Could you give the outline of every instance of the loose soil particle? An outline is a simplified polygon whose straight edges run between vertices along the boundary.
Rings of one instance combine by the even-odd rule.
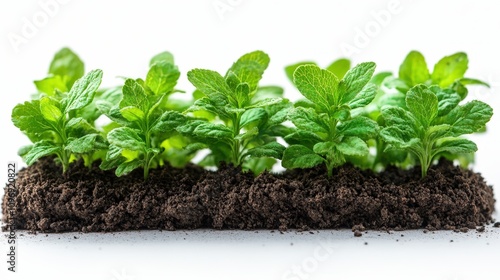
[[[60,168],[50,159],[44,159],[19,172],[17,181],[16,212],[15,221],[17,228],[45,232],[81,231],[86,232],[115,231],[146,229],[165,229],[170,230],[204,228],[227,229],[277,229],[281,231],[292,229],[307,231],[317,229],[349,228],[359,232],[369,229],[396,230],[425,228],[432,230],[474,228],[490,222],[494,204],[492,188],[487,185],[479,173],[461,169],[446,161],[441,161],[430,169],[427,178],[420,179],[420,169],[402,170],[392,167],[379,174],[346,165],[334,170],[334,175],[329,179],[323,167],[304,170],[294,170],[279,174],[264,173],[256,177],[231,166],[222,166],[217,172],[210,172],[193,165],[180,169],[168,167],[152,170],[149,179],[144,183],[140,169],[127,176],[117,178],[111,171],[100,171],[97,164],[91,169],[85,168],[80,161],[75,163],[65,175],[61,175]],[[7,198],[3,197],[4,223],[7,216]]]

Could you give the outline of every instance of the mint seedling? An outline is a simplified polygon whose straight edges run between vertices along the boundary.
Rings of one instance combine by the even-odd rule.
[[[51,155],[56,155],[63,168],[63,174],[68,169],[72,156],[84,156],[98,149],[106,149],[106,144],[95,128],[84,119],[74,113],[88,106],[92,101],[102,79],[102,70],[93,70],[81,78],[76,80],[67,94],[59,93],[59,98],[45,95],[38,100],[34,100],[15,106],[12,112],[12,120],[15,126],[25,133],[34,144],[23,149],[19,152],[27,164],[31,165],[40,158]],[[87,165],[92,164],[87,161]]]
[[[118,177],[128,173],[137,168],[142,167],[144,172],[144,179],[148,178],[150,168],[158,165],[160,155],[163,151],[162,142],[177,134],[175,128],[186,121],[186,117],[178,112],[167,109],[168,98],[175,90],[174,88],[180,75],[178,68],[173,63],[173,58],[171,54],[165,52],[154,57],[150,63],[150,67],[145,80],[137,79],[127,79],[122,89],[122,97],[118,105],[108,101],[100,101],[97,105],[100,110],[118,125],[107,134],[107,139],[110,144],[105,160],[101,163],[101,168],[106,170],[116,168],[115,172]]]
[[[268,158],[280,159],[285,148],[275,140],[277,136],[281,136],[289,130],[280,124],[285,121],[288,107],[287,101],[281,98],[282,90],[276,87],[259,88],[258,84],[269,63],[269,56],[261,51],[256,51],[244,55],[235,62],[224,76],[212,70],[195,69],[188,72],[188,79],[197,89],[201,96],[188,111],[199,117],[201,112],[204,117],[193,120],[178,128],[180,132],[191,137],[211,150],[211,154],[203,161],[205,165],[217,165],[222,161],[250,169],[255,173],[271,168],[275,161]]]
[[[363,116],[351,116],[351,110],[364,107],[374,99],[376,92],[376,86],[369,83],[375,69],[375,64],[371,62],[359,64],[345,74],[344,78],[340,80],[331,72],[320,68],[314,65],[303,65],[297,68],[293,75],[295,84],[304,97],[314,104],[314,107],[296,107],[289,112],[289,117],[296,127],[296,131],[286,136],[285,140],[291,144],[284,152],[282,164],[286,168],[310,168],[322,163],[326,164],[328,175],[332,175],[333,168],[342,165],[346,160],[346,156],[363,157],[368,155],[369,151],[366,140],[373,138],[377,135],[378,126],[375,121]]]
[[[409,152],[415,156],[420,162],[423,177],[425,177],[428,169],[436,157],[444,153],[459,154],[476,152],[477,146],[471,141],[460,137],[461,135],[474,133],[483,129],[492,116],[493,112],[491,106],[479,101],[472,101],[459,106],[461,99],[458,93],[443,90],[436,86],[417,85],[410,89],[406,95],[406,108],[390,106],[382,109],[382,115],[385,121],[385,127],[379,132],[382,139],[390,145]]]

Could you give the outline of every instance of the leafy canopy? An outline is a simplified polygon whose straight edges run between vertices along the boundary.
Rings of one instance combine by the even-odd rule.
[[[346,162],[346,157],[360,157],[367,156],[369,152],[366,140],[373,138],[377,135],[378,126],[375,121],[363,116],[351,116],[351,110],[361,108],[367,105],[374,99],[377,87],[369,82],[375,70],[375,63],[368,62],[357,65],[346,73],[344,77],[340,79],[330,71],[320,68],[315,65],[303,65],[298,67],[293,74],[295,84],[302,95],[315,105],[314,107],[296,107],[289,112],[289,118],[296,128],[293,132],[285,137],[286,141],[291,144],[284,152],[282,164],[286,168],[309,168],[325,162],[330,177],[334,168]]]
[[[277,87],[259,87],[260,80],[270,61],[268,55],[261,51],[255,51],[246,54],[239,58],[223,76],[215,71],[202,69],[194,69],[188,72],[188,79],[196,88],[200,97],[187,111],[201,117],[190,121],[186,124],[177,128],[180,132],[193,138],[203,147],[210,149],[210,154],[202,161],[202,165],[217,165],[222,161],[251,170],[257,173],[272,167],[276,159],[280,159],[285,148],[280,144],[276,142],[276,137],[284,135],[289,130],[280,123],[285,121],[289,104],[287,100],[281,98],[283,90]]]
[[[102,79],[102,70],[93,70],[81,78],[76,80],[67,94],[60,93],[60,99],[45,94],[40,98],[15,106],[12,112],[12,120],[15,126],[25,133],[33,143],[33,145],[22,149],[20,154],[29,166],[42,157],[53,155],[57,157],[63,168],[63,173],[67,170],[72,157],[82,156],[99,149],[106,149],[106,143],[94,126],[81,117],[75,114],[75,111],[83,109],[89,105],[93,100],[95,93],[98,89]]]
[[[492,107],[480,101],[472,101],[460,106],[461,97],[455,92],[450,92],[435,86],[430,87],[420,84],[410,89],[406,96],[406,108],[390,106],[383,109],[382,114],[385,121],[385,127],[379,132],[382,139],[390,145],[409,152],[415,156],[420,162],[423,177],[427,175],[427,170],[436,156],[446,153],[456,154],[476,152],[477,146],[471,141],[460,137],[461,135],[474,133],[483,129],[493,114]]]
[[[145,80],[127,78],[122,88],[122,95],[120,101],[116,105],[109,101],[102,101],[98,103],[98,108],[107,116],[116,123],[115,127],[106,135],[110,145],[105,160],[101,163],[101,168],[106,170],[116,168],[115,172],[118,177],[128,173],[137,168],[142,167],[144,172],[144,178],[148,178],[150,168],[156,166],[164,149],[161,145],[167,139],[176,135],[176,128],[186,121],[186,117],[177,111],[169,110],[167,104],[169,95],[175,91],[175,86],[180,75],[178,68],[173,63],[173,56],[166,52],[155,56],[151,61],[149,70]]]

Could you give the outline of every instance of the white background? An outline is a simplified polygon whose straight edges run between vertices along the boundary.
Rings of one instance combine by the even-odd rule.
[[[500,124],[500,41],[498,37],[500,4],[496,1],[415,1],[393,0],[362,1],[222,0],[154,1],[41,0],[5,1],[0,2],[0,124],[2,135],[0,167],[11,161],[22,162],[15,152],[28,141],[10,122],[10,112],[14,105],[28,99],[34,88],[32,81],[44,77],[53,54],[63,46],[71,47],[85,61],[87,70],[98,68],[105,70],[104,85],[117,85],[117,76],[141,77],[145,75],[150,57],[166,49],[173,53],[182,73],[199,66],[224,72],[241,54],[261,48],[271,56],[271,63],[261,84],[285,85],[287,96],[294,100],[298,96],[287,80],[283,70],[285,65],[304,60],[314,60],[324,67],[339,57],[349,57],[355,62],[376,61],[378,71],[396,71],[409,50],[422,51],[431,67],[440,57],[464,50],[470,57],[468,76],[481,79],[491,84],[491,89],[472,88],[469,96],[489,103],[497,113],[489,124],[487,134],[473,137],[479,147],[475,169],[481,172],[490,184],[500,186],[498,167]],[[112,272],[127,267],[137,279],[195,279],[203,277],[210,279],[251,279],[252,273],[258,273],[260,279],[281,279],[289,268],[309,257],[322,239],[337,242],[341,250],[329,256],[328,263],[311,274],[309,279],[346,279],[369,275],[371,271],[390,280],[399,274],[383,272],[390,268],[400,272],[398,279],[471,279],[472,275],[498,275],[493,261],[500,263],[498,231],[480,237],[475,234],[454,236],[461,240],[450,245],[450,233],[440,233],[431,237],[420,232],[409,232],[413,237],[407,242],[395,242],[392,235],[369,234],[372,246],[366,246],[347,231],[302,236],[303,246],[288,246],[294,239],[293,234],[285,235],[235,233],[236,237],[219,238],[219,232],[193,233],[188,241],[176,243],[179,233],[134,233],[122,235],[88,235],[72,240],[72,235],[26,237],[20,249],[22,272],[12,279],[34,279],[27,276],[34,275],[46,280],[50,271],[76,279],[118,279]],[[178,87],[191,93],[193,88],[183,74]],[[0,257],[0,275],[5,275],[5,262]],[[0,171],[0,181],[5,183],[6,171]],[[0,255],[7,249],[3,238]],[[43,3],[52,3],[48,10]],[[186,268],[186,274],[176,274]]]

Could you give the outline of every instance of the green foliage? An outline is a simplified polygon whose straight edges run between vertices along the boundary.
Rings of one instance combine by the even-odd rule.
[[[420,162],[423,177],[426,176],[428,168],[436,157],[444,153],[456,154],[476,152],[477,146],[472,141],[459,137],[464,134],[469,134],[482,130],[494,112],[491,107],[481,101],[472,101],[459,106],[460,97],[457,93],[444,91],[437,86],[428,86],[421,84],[410,89],[406,96],[406,108],[388,106],[381,111],[385,121],[385,127],[380,131],[380,135],[384,141],[398,149],[406,150],[414,155]]]
[[[21,155],[29,166],[40,158],[51,155],[56,155],[63,168],[63,173],[67,170],[72,157],[82,156],[89,166],[91,162],[85,157],[94,151],[106,148],[106,143],[94,126],[81,117],[74,113],[83,109],[91,103],[102,79],[102,70],[93,70],[81,78],[76,80],[67,94],[60,92],[58,98],[46,94],[40,98],[15,106],[12,112],[12,120],[15,126],[25,133],[33,143],[32,147],[22,149]]]
[[[183,93],[175,88],[180,75],[172,54],[163,52],[150,59],[150,67],[144,79],[125,79],[122,86],[99,90],[103,74],[101,70],[94,70],[85,74],[84,64],[78,56],[68,48],[63,48],[53,57],[46,77],[35,82],[37,92],[31,100],[15,106],[12,112],[12,121],[33,143],[18,151],[29,166],[42,157],[53,156],[62,166],[63,173],[67,171],[71,162],[80,158],[89,168],[95,160],[101,160],[101,169],[114,169],[118,177],[142,167],[146,180],[151,169],[168,164],[175,167],[183,167],[201,150],[209,149],[209,154],[198,164],[202,166],[217,166],[221,162],[230,163],[257,174],[271,169],[279,159],[285,168],[310,168],[325,163],[329,177],[334,168],[348,162],[360,167],[378,170],[392,163],[404,169],[419,163],[424,177],[433,162],[441,156],[467,166],[473,159],[477,146],[462,135],[485,131],[493,112],[491,107],[481,101],[472,101],[464,104],[469,85],[489,86],[480,80],[464,77],[469,64],[466,53],[455,53],[438,61],[431,72],[423,55],[415,51],[410,52],[401,65],[396,78],[389,71],[374,75],[375,63],[369,62],[361,63],[352,68],[349,60],[340,58],[323,70],[311,62],[303,62],[285,67],[286,72],[305,99],[292,103],[283,98],[283,89],[276,86],[259,86],[270,59],[263,51],[256,51],[243,55],[229,69],[224,76],[214,71],[196,68],[188,72],[187,78],[196,88],[193,94],[194,101],[176,98],[174,93]],[[103,126],[96,126],[103,114],[111,121]],[[288,148],[278,143],[282,137],[288,144]]]
[[[442,89],[442,94],[449,94],[451,99],[455,99],[454,102],[458,102],[464,100],[467,96],[468,92],[467,85],[479,85],[488,86],[488,84],[476,79],[468,78],[464,77],[468,66],[468,58],[466,54],[461,52],[446,56],[436,63],[432,72],[429,69],[426,61],[423,55],[417,51],[411,51],[404,60],[399,69],[398,78],[382,73],[381,78],[378,82],[381,85],[379,93],[375,101],[377,106],[372,107],[369,113],[371,118],[377,121],[381,126],[385,126],[385,120],[380,116],[381,110],[384,106],[397,106],[402,108],[406,108],[406,96],[409,89],[417,85],[422,84],[429,86],[436,86]],[[406,168],[414,164],[406,151],[397,149],[393,146],[388,146],[381,139],[377,139],[377,155],[373,165],[380,168],[388,164],[398,164],[401,168]],[[468,166],[473,161],[474,157],[469,155],[457,154],[448,154],[447,158],[459,160],[463,166]]]
[[[316,106],[310,107],[297,106],[289,112],[289,118],[296,127],[295,131],[284,138],[291,145],[284,151],[282,165],[287,168],[309,168],[322,163],[326,164],[329,176],[331,176],[333,168],[342,164],[346,161],[346,157],[363,157],[368,155],[369,151],[366,140],[376,137],[378,128],[377,123],[367,117],[350,115],[352,110],[366,106],[374,99],[376,92],[376,87],[369,82],[375,70],[375,64],[371,62],[359,64],[347,72],[341,80],[330,71],[322,69],[314,65],[303,65],[298,67],[293,74],[295,84],[304,97],[305,97]]]
[[[118,104],[103,100],[97,104],[98,108],[107,116],[117,124],[107,135],[110,146],[104,161],[100,164],[102,169],[109,169],[116,168],[115,172],[118,177],[128,173],[137,168],[142,167],[144,172],[144,179],[148,177],[150,168],[158,165],[162,160],[162,153],[165,149],[165,141],[177,135],[176,128],[186,122],[187,118],[179,112],[169,109],[168,98],[175,90],[174,88],[180,75],[179,71],[173,63],[173,56],[166,52],[153,57],[145,80],[137,79],[126,79],[122,89],[122,94]],[[179,159],[174,163],[179,163]],[[168,159],[169,155],[164,157]]]
[[[212,166],[225,162],[251,170],[256,173],[271,168],[275,161],[270,159],[280,159],[285,147],[276,142],[276,137],[284,136],[289,130],[281,124],[285,121],[289,105],[288,101],[281,98],[283,92],[281,88],[275,87],[258,87],[259,82],[269,63],[269,56],[260,50],[245,54],[239,58],[223,76],[213,70],[195,69],[188,72],[188,79],[197,89],[197,94],[200,98],[187,110],[197,118],[178,128],[180,132],[191,137],[201,144],[199,147],[209,148],[211,152],[200,164],[207,166]]]

